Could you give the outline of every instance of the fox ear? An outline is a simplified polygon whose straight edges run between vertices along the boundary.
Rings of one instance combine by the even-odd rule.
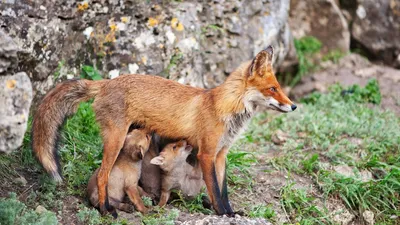
[[[164,157],[160,156],[156,156],[158,157],[154,157],[150,162],[151,164],[158,165],[163,165],[164,163]]]
[[[249,69],[249,76],[259,75],[260,76],[264,76],[266,72],[272,70],[272,61],[274,53],[273,54],[274,51],[272,46],[268,46],[267,48],[258,53],[254,59],[253,60]]]

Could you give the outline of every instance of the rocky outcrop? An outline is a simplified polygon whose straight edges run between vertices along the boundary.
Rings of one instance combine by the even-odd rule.
[[[386,64],[400,68],[400,2],[395,0],[359,0],[353,17],[352,28],[351,30],[353,38],[372,54],[374,59],[382,60]]]
[[[333,50],[339,50],[343,52],[348,52],[350,48],[350,34],[347,23],[340,9],[334,0],[312,0],[308,1],[298,0],[292,0],[290,5],[291,9],[290,10],[289,22],[294,38],[300,38],[306,36],[313,36],[320,40],[323,44],[322,49],[323,54]]]
[[[28,116],[32,98],[32,88],[31,83],[26,73],[22,72],[14,73],[17,68],[17,58],[18,48],[11,38],[0,30],[0,152],[4,152],[8,153],[17,148],[21,145],[27,126]]]
[[[234,225],[271,225],[273,224],[264,219],[258,218],[254,218],[252,219],[243,217],[236,215],[235,217],[217,216],[213,215],[211,216],[207,216],[201,219],[189,220],[182,223],[177,222],[179,223],[176,224],[189,225],[206,225],[210,224],[217,225],[223,225],[227,224]]]
[[[115,77],[121,74],[134,73],[161,75],[190,85],[204,87],[212,87],[222,83],[226,76],[244,61],[251,59],[256,53],[270,44],[275,47],[277,65],[281,63],[287,53],[291,35],[287,23],[289,0],[275,0],[271,1],[261,0],[196,2],[198,1],[163,1],[156,4],[151,1],[77,1],[73,0],[59,1],[50,0],[44,1],[6,1],[0,5],[0,25],[23,50],[18,56],[20,69],[26,71],[33,82],[35,93],[44,94],[54,83],[54,74],[61,78],[77,76],[82,65],[93,65],[106,77]]]
[[[398,103],[400,96],[400,71],[386,66],[381,66],[370,63],[368,60],[357,54],[349,54],[341,59],[338,64],[334,64],[324,70],[302,78],[301,83],[291,90],[291,95],[297,99],[315,91],[324,92],[328,91],[328,87],[333,84],[338,83],[346,87],[356,84],[363,86],[367,84],[369,79],[376,78],[379,84],[382,97],[381,107],[385,109],[389,109],[399,114],[400,114],[400,107]]]

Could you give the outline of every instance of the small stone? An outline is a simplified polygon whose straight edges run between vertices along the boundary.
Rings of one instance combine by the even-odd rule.
[[[114,70],[109,71],[109,78],[112,79],[113,79],[119,76],[120,75],[120,71],[118,69],[114,69]]]
[[[272,135],[271,139],[274,144],[279,145],[280,145],[286,142],[288,138],[288,134],[287,134],[280,130],[279,130],[273,135]]]
[[[139,66],[135,63],[133,64],[128,64],[128,67],[130,74],[136,74],[139,68]]]
[[[35,212],[36,212],[40,214],[47,211],[48,210],[44,207],[40,205],[38,205],[35,210]]]
[[[374,223],[374,213],[370,211],[366,210],[368,211],[364,211],[363,214],[364,221],[369,225],[373,225]]]
[[[20,177],[15,179],[15,183],[20,184],[22,186],[26,186],[27,182],[27,181],[24,177],[20,176]]]

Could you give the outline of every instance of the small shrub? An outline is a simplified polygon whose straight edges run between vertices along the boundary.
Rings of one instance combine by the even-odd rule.
[[[38,225],[50,225],[58,223],[56,215],[52,212],[46,211],[40,214],[31,209],[27,208],[24,203],[20,202],[16,197],[16,193],[11,193],[9,198],[0,198],[0,224],[6,224],[23,225],[27,224]]]

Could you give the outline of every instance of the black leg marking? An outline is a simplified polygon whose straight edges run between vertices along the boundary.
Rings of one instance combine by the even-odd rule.
[[[221,198],[221,194],[218,183],[215,167],[215,165],[213,162],[212,171],[212,179],[213,187],[212,185],[213,201],[213,205],[214,209],[218,215],[222,215],[226,214],[226,211],[223,203]]]
[[[225,165],[225,169],[223,181],[222,192],[221,194],[222,202],[227,214],[230,216],[234,216],[234,212],[230,205],[229,199],[228,196],[228,192],[226,176],[226,163]]]

